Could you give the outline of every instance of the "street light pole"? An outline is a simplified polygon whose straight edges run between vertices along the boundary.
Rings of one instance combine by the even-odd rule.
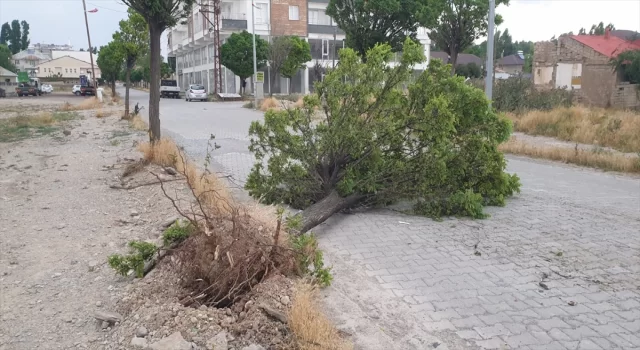
[[[486,65],[487,75],[485,81],[485,93],[487,98],[491,101],[492,99],[493,80],[494,72],[494,44],[495,10],[495,0],[489,0],[489,9],[488,28],[487,51],[487,60]]]
[[[254,105],[254,108],[258,108],[257,84],[257,69],[256,46],[255,23],[255,5],[252,0],[252,16],[253,48],[253,66],[254,70],[253,81]]]
[[[86,28],[88,41],[90,57],[91,66],[92,72],[91,77],[92,79],[96,79],[94,64],[92,48],[90,39],[90,35],[88,23],[87,13],[85,0],[83,0],[83,5],[85,21]]]

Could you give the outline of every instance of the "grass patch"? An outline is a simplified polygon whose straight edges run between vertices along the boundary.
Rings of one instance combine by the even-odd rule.
[[[316,301],[318,298],[316,290],[311,285],[302,283],[297,285],[291,309],[289,313],[288,323],[297,343],[297,348],[305,350],[342,350],[353,349],[353,345],[342,338],[339,332],[321,311]]]
[[[12,142],[21,140],[32,137],[36,137],[50,134],[58,130],[59,124],[68,121],[79,118],[78,113],[66,112],[42,112],[34,116],[19,115],[11,118],[0,119],[0,142]]]
[[[165,246],[168,246],[175,243],[179,243],[185,240],[194,231],[194,227],[189,223],[183,223],[179,220],[178,220],[163,232],[163,242]]]
[[[130,119],[129,123],[130,127],[136,130],[142,131],[146,131],[148,130],[148,126],[146,122],[142,120],[142,118],[138,115],[137,115]]]
[[[557,108],[547,111],[531,111],[521,115],[507,114],[507,117],[513,121],[514,130],[532,135],[542,135],[557,138],[561,140],[610,147],[623,152],[640,152],[640,114],[630,111],[617,111],[598,108],[588,108],[580,106],[565,108]]]
[[[60,107],[59,111],[73,111],[86,110],[97,109],[102,107],[102,103],[98,99],[97,97],[91,97],[84,100],[79,104],[75,105],[69,104],[71,103],[66,102]]]
[[[97,118],[105,118],[111,115],[111,113],[107,112],[102,109],[98,109],[100,110],[96,111],[95,116]]]
[[[557,161],[606,170],[633,173],[640,173],[640,155],[636,156],[630,156],[614,153],[597,147],[592,150],[576,149],[548,146],[534,146],[525,142],[521,141],[514,137],[509,141],[499,146],[500,151],[507,153]]]

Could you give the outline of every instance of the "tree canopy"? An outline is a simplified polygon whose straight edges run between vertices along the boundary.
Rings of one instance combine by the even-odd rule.
[[[473,44],[475,40],[487,35],[488,25],[489,2],[485,0],[445,0],[446,4],[443,10],[429,34],[430,39],[441,49],[449,55],[452,65],[451,75],[455,73],[458,55]],[[501,4],[508,5],[509,0],[496,0],[496,6]],[[499,14],[495,16],[495,24],[499,24],[503,21]]]
[[[253,63],[253,34],[243,30],[241,33],[232,33],[221,47],[220,52],[220,56],[221,64],[229,69],[243,81],[254,74]],[[268,54],[268,43],[256,35],[256,54],[257,68],[259,69],[265,66]]]
[[[23,20],[21,23],[22,30],[21,31],[21,40],[20,38],[21,46],[21,50],[26,50],[29,46],[30,42],[29,35],[29,30],[30,28],[29,23]]]
[[[8,46],[3,44],[0,44],[0,67],[2,67],[12,72],[17,72],[16,66],[13,63],[12,57],[12,53]]]
[[[115,95],[115,82],[119,77],[123,66],[124,58],[120,47],[117,42],[112,41],[107,45],[100,48],[100,54],[97,60],[97,64],[101,71],[101,77],[107,82],[111,84],[113,94]]]
[[[268,110],[263,122],[256,121],[250,126],[251,150],[257,159],[245,185],[252,196],[268,203],[285,203],[302,210],[300,231],[306,231],[343,209],[365,204],[382,205],[401,200],[413,200],[415,213],[434,217],[457,214],[484,218],[483,205],[505,205],[505,199],[519,189],[519,177],[505,173],[505,159],[497,147],[510,137],[510,123],[492,110],[483,91],[464,83],[464,78],[450,75],[450,68],[437,60],[431,61],[428,69],[417,78],[411,78],[414,65],[424,61],[422,46],[407,38],[400,63],[392,68],[388,65],[393,56],[392,47],[386,44],[376,46],[370,50],[364,64],[353,49],[340,50],[340,64],[326,75],[324,81],[316,83],[316,94],[304,97],[304,107],[280,111]]]
[[[418,26],[431,28],[443,7],[444,0],[330,0],[325,13],[345,32],[346,40],[346,46],[355,50],[364,59],[368,50],[380,43],[388,43],[394,51],[400,51],[406,38],[416,39]]]
[[[621,53],[616,57],[611,59],[611,63],[616,71],[621,72],[623,81],[628,82],[632,84],[640,84],[640,50],[629,50]]]
[[[291,43],[288,54],[281,68],[281,73],[284,77],[291,78],[301,69],[306,69],[306,63],[312,60],[310,50],[310,46],[308,42],[296,36],[292,36],[288,38]]]

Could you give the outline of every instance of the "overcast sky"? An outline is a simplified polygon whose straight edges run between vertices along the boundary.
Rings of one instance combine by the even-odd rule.
[[[498,29],[508,28],[514,40],[526,40],[537,41],[550,39],[552,36],[571,31],[577,32],[582,27],[589,29],[591,25],[599,22],[612,23],[619,29],[640,30],[640,0],[512,0],[509,7],[500,6],[497,11],[503,16],[505,21]],[[32,43],[38,42],[62,44],[70,42],[76,49],[88,47],[81,0],[0,0],[0,24],[14,19],[25,20],[30,23],[30,37]],[[116,0],[87,0],[87,10],[98,8],[98,13],[88,13],[93,46],[106,45],[111,39],[112,34],[118,27],[118,22],[126,16],[126,6]],[[166,58],[166,40],[163,35],[162,45],[163,53]]]

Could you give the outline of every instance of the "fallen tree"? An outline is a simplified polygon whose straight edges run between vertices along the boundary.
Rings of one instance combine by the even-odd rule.
[[[317,83],[315,95],[305,96],[303,107],[277,111],[268,111],[263,122],[253,122],[249,131],[251,138],[250,149],[257,159],[245,186],[252,196],[268,203],[285,203],[302,210],[300,231],[305,232],[321,223],[338,211],[360,205],[381,205],[403,200],[415,200],[414,213],[427,216],[462,215],[478,218],[484,217],[483,205],[505,205],[505,199],[520,188],[518,176],[505,173],[505,161],[497,146],[510,138],[511,123],[495,114],[481,90],[465,84],[462,78],[449,74],[451,69],[434,59],[427,70],[414,79],[412,66],[423,61],[422,47],[410,40],[406,40],[400,64],[389,67],[393,54],[388,45],[378,45],[368,52],[365,64],[352,49],[343,49],[340,53],[340,65],[326,75],[324,81]]]

